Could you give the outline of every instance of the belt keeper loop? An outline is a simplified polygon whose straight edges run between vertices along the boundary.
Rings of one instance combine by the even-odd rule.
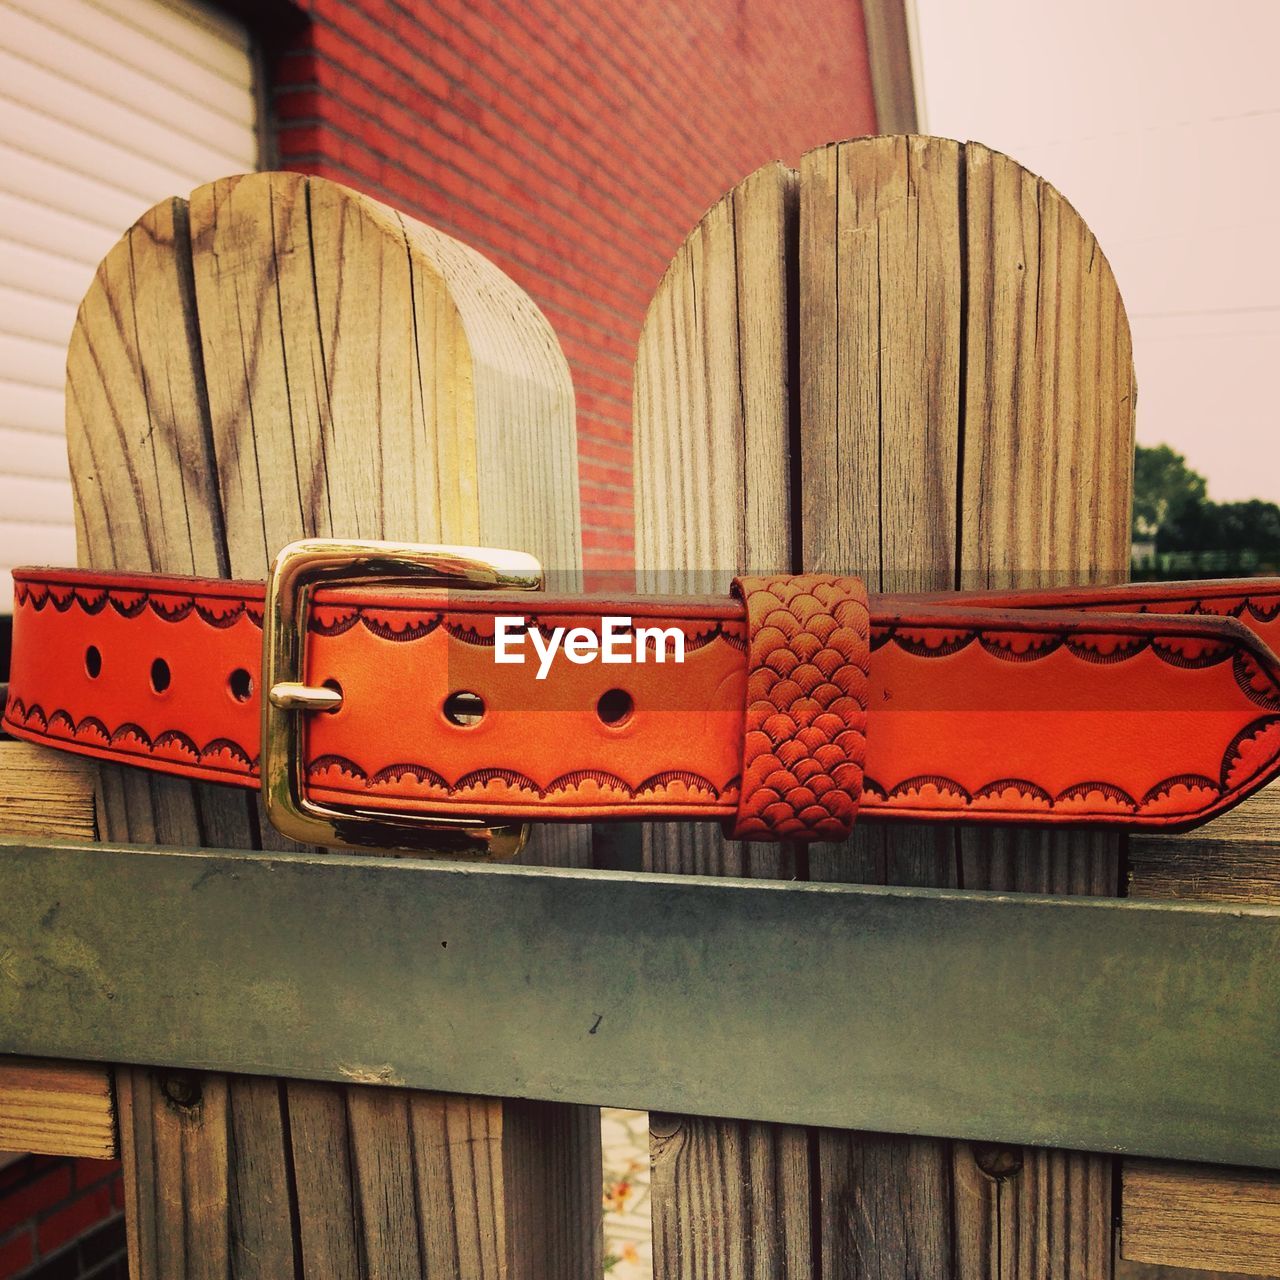
[[[858,578],[821,574],[735,578],[732,590],[745,604],[748,645],[741,784],[738,811],[725,833],[736,840],[838,841],[848,837],[854,824],[862,789],[866,736],[870,629],[866,587]]]

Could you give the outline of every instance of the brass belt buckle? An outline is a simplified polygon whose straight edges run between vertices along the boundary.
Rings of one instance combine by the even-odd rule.
[[[276,556],[267,584],[263,632],[261,778],[267,816],[280,833],[300,842],[325,846],[406,850],[505,861],[517,855],[528,835],[528,824],[496,824],[482,818],[430,817],[319,803],[307,797],[303,713],[337,709],[343,695],[332,688],[304,684],[307,619],[311,595],[316,585],[337,586],[365,583],[428,583],[458,588],[540,590],[545,580],[538,560],[521,552],[473,547],[327,539],[310,539],[289,544]]]

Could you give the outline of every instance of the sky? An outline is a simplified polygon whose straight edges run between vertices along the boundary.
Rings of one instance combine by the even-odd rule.
[[[1274,64],[1280,44],[1280,4],[1273,0],[1239,0],[1212,6],[1179,0],[914,0],[915,46],[923,132],[987,143],[1054,183],[1088,222],[1113,267],[1131,322],[1138,387],[1137,434],[1140,444],[1169,443],[1208,479],[1213,500],[1280,499],[1280,410],[1273,383],[1280,374],[1280,79]]]

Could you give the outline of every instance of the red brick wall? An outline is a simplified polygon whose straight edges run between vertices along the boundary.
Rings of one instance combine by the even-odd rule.
[[[29,1155],[0,1169],[0,1280],[21,1275],[36,1280],[67,1280],[71,1277],[99,1280],[124,1280],[123,1190],[117,1161],[59,1158]]]
[[[577,396],[584,541],[589,568],[629,569],[633,528],[630,431],[631,363],[644,311],[663,269],[691,226],[726,189],[770,158],[795,162],[803,151],[822,142],[875,130],[862,16],[856,0],[374,0],[307,0],[311,21],[271,68],[281,164],[352,184],[447,231],[490,256],[535,298],[554,326],[572,367]]]

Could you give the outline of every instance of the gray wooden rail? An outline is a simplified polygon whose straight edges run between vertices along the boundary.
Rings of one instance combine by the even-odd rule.
[[[736,1116],[802,1125],[910,1132],[1269,1166],[1280,1165],[1280,1021],[1274,1014],[1280,907],[1167,903],[422,861],[329,853],[262,853],[0,843],[0,937],[8,940],[3,995],[0,1051],[346,1082],[364,1080],[414,1088]]]

